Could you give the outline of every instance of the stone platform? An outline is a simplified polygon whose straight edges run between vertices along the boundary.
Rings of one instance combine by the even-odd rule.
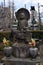
[[[40,65],[41,61],[40,57],[35,58],[37,59],[25,58],[16,58],[12,56],[10,57],[6,57],[2,58],[2,62],[3,61],[5,65],[36,65],[38,63]]]

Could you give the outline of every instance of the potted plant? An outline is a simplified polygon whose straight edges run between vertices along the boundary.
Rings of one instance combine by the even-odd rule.
[[[10,41],[8,40],[4,37],[3,39],[4,49],[4,53],[6,57],[7,57],[11,56],[12,52],[12,47],[10,45]]]
[[[38,48],[36,47],[36,43],[34,39],[31,39],[31,42],[29,42],[30,48],[29,49],[29,53],[32,59],[37,57],[38,53]]]

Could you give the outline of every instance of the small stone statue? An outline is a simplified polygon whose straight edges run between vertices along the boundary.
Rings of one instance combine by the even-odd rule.
[[[31,36],[29,35],[31,35],[28,31],[27,33],[28,25],[28,21],[30,18],[30,14],[28,10],[24,8],[19,9],[16,13],[16,17],[18,21],[18,25],[17,30],[19,30],[21,32],[16,34],[18,34],[17,37],[17,39],[18,37],[20,42],[20,38],[23,42],[23,39],[26,43],[28,38],[29,39]]]

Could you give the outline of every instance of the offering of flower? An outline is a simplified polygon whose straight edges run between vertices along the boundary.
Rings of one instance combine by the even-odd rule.
[[[37,57],[38,53],[38,48],[36,47],[36,43],[35,38],[34,40],[32,37],[31,42],[29,42],[30,48],[29,49],[29,53],[32,59],[35,59]]]
[[[35,47],[36,43],[34,39],[31,39],[31,43],[30,41],[29,44],[31,47]]]
[[[3,43],[5,47],[8,47],[10,45],[10,41],[8,40],[4,37],[3,39]]]

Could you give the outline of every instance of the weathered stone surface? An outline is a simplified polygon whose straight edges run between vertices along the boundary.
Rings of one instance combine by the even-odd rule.
[[[29,58],[16,58],[12,57],[8,58],[5,57],[3,58],[2,59],[5,64],[6,65],[35,65],[36,63],[40,63],[40,57],[36,57],[38,58],[32,60]]]

